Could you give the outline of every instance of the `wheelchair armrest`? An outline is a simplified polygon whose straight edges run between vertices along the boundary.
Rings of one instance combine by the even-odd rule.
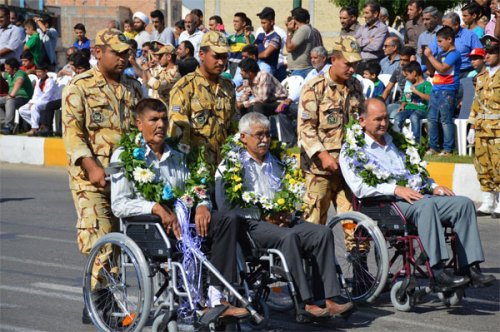
[[[161,223],[161,219],[158,215],[150,214],[144,214],[146,215],[141,215],[123,218],[122,217],[122,221],[127,223],[142,222],[154,222]]]
[[[396,200],[396,196],[388,195],[385,195],[381,196],[367,197],[358,199],[362,206],[364,204],[370,205],[371,204],[382,203],[386,203],[395,202]]]

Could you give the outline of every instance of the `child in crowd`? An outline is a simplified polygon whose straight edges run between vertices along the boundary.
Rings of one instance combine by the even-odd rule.
[[[367,62],[363,71],[363,77],[370,80],[374,82],[374,89],[373,93],[371,97],[375,98],[378,97],[382,97],[382,95],[385,89],[385,85],[378,79],[378,75],[379,75],[381,71],[381,67],[379,63],[376,61],[371,61]],[[371,91],[369,89],[366,95],[370,95]]]
[[[472,1],[462,7],[462,18],[464,23],[468,28],[470,30],[476,34],[479,39],[483,37],[485,33],[484,27],[479,24],[479,20],[481,16],[482,11],[480,6],[476,2]]]
[[[402,98],[402,102],[397,114],[396,114],[393,128],[397,131],[401,131],[402,128],[406,119],[410,119],[412,131],[416,142],[420,142],[420,120],[427,118],[427,110],[432,88],[432,84],[424,79],[422,70],[420,65],[417,61],[412,61],[402,69],[407,81]]]
[[[482,73],[487,70],[486,66],[485,65],[485,60],[486,52],[484,49],[480,48],[474,48],[468,56],[471,60],[472,67],[475,69],[466,76],[475,78],[478,74]]]
[[[33,56],[30,51],[24,51],[21,56],[21,61],[22,65],[19,70],[22,70],[28,74],[35,74],[36,67]]]
[[[26,34],[28,38],[24,46],[24,51],[30,51],[33,56],[35,65],[38,66],[42,62],[43,56],[42,42],[37,31],[37,26],[33,19],[27,19],[24,24]]]
[[[127,19],[123,21],[123,27],[124,31],[123,33],[127,39],[134,39],[137,34],[137,32],[133,29],[132,24],[132,22],[128,19]]]
[[[439,155],[449,155],[453,152],[454,146],[454,129],[453,116],[456,105],[458,92],[460,84],[460,76],[461,56],[460,52],[456,50],[454,43],[455,37],[455,33],[452,28],[445,26],[436,33],[437,42],[442,51],[434,57],[430,48],[426,46],[424,53],[427,58],[427,67],[430,73],[434,74],[433,81],[433,86],[429,103],[428,119],[429,127],[429,144],[430,148],[426,154],[431,155],[435,154],[440,150],[438,125],[442,123],[443,131],[443,150]]]
[[[74,31],[76,38],[76,40],[73,45],[77,50],[80,50],[85,48],[90,49],[90,41],[86,36],[86,29],[84,24],[80,23],[79,23],[74,26]]]
[[[26,104],[19,108],[19,113],[21,117],[31,125],[31,130],[26,134],[30,136],[36,135],[39,129],[40,117],[40,113],[47,103],[53,100],[60,98],[60,93],[59,88],[55,82],[55,80],[47,75],[48,71],[48,64],[43,63],[37,66],[36,73],[37,78],[34,85],[34,92],[30,101]]]

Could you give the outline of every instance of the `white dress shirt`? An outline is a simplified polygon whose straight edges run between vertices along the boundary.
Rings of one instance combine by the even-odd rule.
[[[204,33],[204,32],[197,30],[191,36],[187,31],[183,31],[180,35],[179,37],[178,44],[179,44],[183,41],[187,40],[191,42],[194,48],[194,56],[200,63],[199,53],[201,41],[203,37]]]
[[[164,44],[165,45],[169,44],[174,45],[175,43],[175,37],[174,33],[172,29],[168,27],[165,27],[163,31],[160,33],[155,29],[153,29],[152,34],[152,41],[158,41]]]
[[[386,144],[385,146],[380,145],[365,133],[365,140],[367,147],[364,152],[377,162],[383,169],[391,171],[394,174],[401,174],[406,169],[405,162],[405,156],[393,143],[392,137],[387,132],[384,136]],[[340,154],[340,167],[344,178],[354,195],[358,198],[380,196],[388,195],[393,197],[397,185],[394,183],[387,183],[379,184],[375,186],[371,186],[364,183],[361,177],[357,175],[353,167],[349,162],[345,153],[345,143]],[[429,182],[433,188],[437,186],[431,178]]]
[[[243,181],[243,185],[246,191],[252,191],[269,199],[273,199],[276,192],[272,189],[271,180],[264,170],[267,162],[272,166],[272,175],[276,178],[282,178],[284,169],[276,158],[269,153],[265,157],[264,163],[260,164],[254,159],[250,157],[249,160],[249,168],[245,169]],[[233,210],[231,204],[227,199],[225,193],[224,183],[222,175],[226,168],[223,161],[219,166],[215,176],[215,198],[219,211],[223,211],[236,210],[239,215],[247,219],[252,219],[259,220],[261,217],[260,209],[256,207],[250,208],[243,208],[237,207]],[[244,153],[249,153],[242,149],[240,156]]]
[[[145,153],[145,159],[146,163],[155,174],[155,181],[161,181],[165,184],[169,184],[172,189],[177,188],[184,191],[184,185],[190,175],[186,162],[185,155],[172,149],[165,143],[163,154],[159,160],[149,146],[146,144]],[[146,200],[141,195],[137,193],[132,182],[127,179],[122,171],[111,176],[111,206],[114,215],[119,218],[128,217],[152,213],[152,209],[156,202]],[[113,154],[111,158],[111,163],[121,163],[120,155],[123,151],[123,148],[119,148]],[[206,200],[197,205],[206,205],[210,208],[210,202]]]

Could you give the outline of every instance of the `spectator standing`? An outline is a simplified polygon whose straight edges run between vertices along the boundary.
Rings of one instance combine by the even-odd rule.
[[[470,77],[475,78],[477,75],[485,73],[487,70],[487,68],[485,64],[485,57],[487,53],[486,53],[485,49],[479,48],[475,48],[469,55],[470,60],[471,58],[472,67],[475,69],[469,73],[467,77]]]
[[[388,32],[387,26],[379,20],[380,6],[377,2],[369,1],[364,5],[363,11],[366,24],[361,26],[357,31],[355,38],[361,49],[361,56],[363,60],[380,59],[383,57],[383,43],[387,36]],[[362,72],[362,67],[357,69]]]
[[[49,62],[49,70],[55,70],[56,64],[57,59],[56,54],[57,41],[59,37],[57,30],[52,26],[52,18],[48,15],[42,15],[41,18],[35,18],[35,22],[39,28],[37,30],[40,36],[41,41],[48,58]]]
[[[373,82],[374,84],[374,90],[372,94],[370,90],[368,90],[367,95],[371,94],[372,98],[381,97],[385,89],[385,85],[378,79],[378,75],[379,75],[381,71],[381,67],[377,60],[372,60],[367,62],[363,70],[363,77]]]
[[[239,65],[242,77],[248,81],[248,86],[244,87],[243,92],[238,101],[237,106],[241,113],[244,114],[251,112],[256,112],[268,116],[274,115],[277,106],[287,98],[288,92],[274,76],[267,72],[261,71],[256,61],[252,58],[242,59]]]
[[[442,23],[442,14],[436,7],[430,6],[424,9],[422,13],[423,23],[425,27],[425,31],[419,36],[416,50],[418,59],[421,59],[420,63],[425,69],[425,60],[422,60],[421,58],[423,54],[423,46],[430,46],[431,42],[435,37],[436,33],[442,28],[441,21]]]
[[[4,64],[7,59],[12,58],[19,59],[20,56],[23,50],[23,46],[24,42],[23,36],[18,28],[14,25],[9,24],[10,15],[10,11],[8,7],[4,6],[0,6],[0,64]]]
[[[150,13],[151,18],[151,22],[154,27],[152,34],[152,41],[159,41],[165,45],[169,44],[174,45],[175,41],[175,36],[173,31],[170,27],[165,27],[164,14],[159,10],[155,10]]]
[[[440,150],[439,139],[439,130],[438,126],[441,122],[443,129],[443,150],[439,155],[449,155],[453,152],[454,146],[454,129],[453,116],[457,101],[457,95],[460,83],[459,69],[461,64],[461,58],[460,53],[455,47],[454,42],[455,34],[452,28],[445,26],[436,33],[437,42],[442,50],[435,58],[430,48],[426,47],[423,54],[427,57],[428,69],[433,75],[433,86],[429,103],[428,121],[429,123],[429,149],[426,154],[430,155],[435,154]]]
[[[223,22],[222,18],[219,16],[217,15],[215,15],[210,17],[208,23],[210,32],[211,31],[217,31],[222,32],[226,37],[227,35]]]
[[[54,79],[48,76],[48,64],[43,63],[37,66],[36,73],[37,78],[34,85],[34,92],[30,101],[19,108],[19,114],[26,122],[30,123],[31,129],[27,134],[29,136],[33,136],[37,134],[39,129],[41,110],[45,108],[48,102],[52,101],[59,98],[60,90]]]
[[[33,54],[35,65],[38,66],[41,64],[45,54],[42,43],[36,30],[36,24],[33,19],[29,19],[24,22],[25,29],[28,39],[24,46],[24,51],[29,51]]]
[[[310,19],[310,16],[308,11],[302,8],[294,8],[291,13],[291,19],[287,24],[287,34],[286,49],[288,53],[287,60],[288,70],[291,71],[291,75],[297,75],[305,78],[312,68],[310,60],[310,51],[315,46],[313,38],[313,29],[308,23]]]
[[[403,93],[402,101],[397,113],[394,118],[394,124],[393,128],[397,131],[401,131],[406,120],[409,119],[411,123],[411,128],[416,142],[420,144],[420,124],[422,120],[427,118],[428,105],[432,88],[432,84],[424,79],[422,70],[420,65],[417,61],[412,61],[402,69],[408,83],[405,87]]]
[[[358,8],[353,6],[348,6],[350,7],[345,7],[341,8],[339,15],[340,21],[342,27],[340,33],[341,36],[347,36],[345,35],[355,36],[357,31],[361,26],[358,21],[359,12]]]
[[[397,30],[391,26],[390,27],[389,20],[389,15],[388,11],[385,7],[381,7],[380,10],[379,20],[387,26],[388,30],[388,36],[392,37],[396,37],[400,40],[400,44],[404,46],[404,36]]]
[[[173,86],[181,77],[179,73],[177,65],[175,63],[175,47],[169,43],[153,54],[160,56],[159,63],[161,70],[152,75],[151,70],[150,72],[147,64],[143,65],[143,82],[153,91],[150,97],[159,99],[168,107],[170,92]]]
[[[145,30],[146,27],[149,23],[149,17],[147,16],[142,12],[135,12],[132,18],[134,23],[134,29],[137,33],[137,34],[134,38],[136,41],[138,45],[138,49],[142,49],[142,45],[146,42],[150,42],[151,41],[151,37],[150,33]]]
[[[247,17],[245,13],[241,12],[234,13],[233,21],[233,25],[235,33],[228,37],[228,42],[230,47],[229,60],[229,68],[232,78],[235,75],[238,65],[242,58],[242,50],[246,45],[253,44],[255,40],[255,38],[247,25]]]
[[[490,6],[491,14],[491,18],[487,24],[485,28],[485,34],[495,36],[495,28],[497,19],[500,17],[500,9],[498,6],[500,2],[498,1],[500,0],[491,0]]]
[[[73,45],[77,50],[80,50],[86,48],[86,49],[90,49],[90,41],[86,36],[86,28],[84,24],[80,23],[79,23],[74,26],[74,31],[76,38],[76,40]]]
[[[498,180],[500,176],[498,164],[500,159],[499,153],[500,149],[500,95],[499,91],[500,83],[500,59],[499,55],[500,45],[498,38],[489,35],[485,35],[482,40],[485,46],[486,53],[486,62],[489,67],[487,71],[477,77],[476,92],[468,122],[472,125],[467,137],[470,144],[474,144],[475,148],[475,157],[474,162],[481,190],[483,192],[481,205],[478,209],[478,214],[490,214],[494,218],[500,218],[500,184]]]
[[[409,19],[405,25],[405,46],[410,46],[416,48],[419,37],[426,29],[423,22],[422,12],[424,8],[424,4],[422,0],[410,0],[407,7],[407,12]]]
[[[5,71],[3,74],[3,78],[7,81],[8,87],[8,95],[6,96],[0,97],[0,115],[3,119],[3,125],[1,133],[5,135],[12,134],[14,128],[15,110],[27,103],[31,98],[33,94],[33,86],[27,74],[23,71],[18,69],[20,65],[18,60],[14,58],[10,58],[5,61]]]
[[[24,21],[24,17],[20,14],[18,14],[14,11],[10,11],[10,25],[12,25],[14,27],[18,28],[21,33],[22,37],[23,42],[24,41],[26,36],[24,29],[24,24],[23,26]]]
[[[198,18],[198,23],[196,27],[197,29],[203,33],[205,33],[209,31],[204,25],[204,18],[203,11],[199,9],[192,9],[190,13],[194,15]]]
[[[179,38],[180,36],[185,30],[184,20],[180,20],[176,22],[174,26],[175,30],[174,31],[175,41],[174,46],[176,46],[176,48],[179,44]]]
[[[280,50],[282,46],[282,38],[275,30],[275,13],[273,9],[266,6],[258,15],[260,19],[261,25],[263,32],[259,33],[255,41],[255,44],[258,48],[258,58],[265,63],[269,65],[271,74],[275,75],[278,67],[279,62]]]
[[[460,76],[463,77],[467,76],[469,72],[473,70],[471,62],[468,56],[474,48],[481,48],[483,47],[478,37],[471,30],[460,27],[460,18],[458,14],[452,12],[444,15],[442,22],[443,26],[447,26],[452,28],[455,34],[455,42],[454,42],[456,50],[461,54],[461,59]],[[429,46],[432,52],[434,57],[442,51],[439,46],[435,37]]]
[[[124,36],[128,39],[134,39],[138,32],[133,29],[133,23],[128,19],[127,19],[123,21],[123,32]]]
[[[34,62],[33,55],[28,51],[24,51],[21,56],[21,64],[20,70],[24,71],[27,75],[33,74],[37,74],[35,73],[36,69],[36,66]]]
[[[462,7],[462,18],[464,23],[468,28],[470,30],[476,34],[479,39],[483,37],[485,33],[484,28],[478,24],[479,19],[481,15],[481,7],[475,2],[471,2]]]
[[[392,75],[395,70],[400,67],[400,57],[399,53],[401,49],[401,44],[399,38],[394,36],[389,36],[384,42],[383,49],[385,57],[380,61],[381,70],[381,74],[388,74]]]
[[[204,33],[198,29],[199,23],[200,25],[199,19],[196,15],[191,13],[191,14],[186,15],[184,22],[185,24],[186,31],[182,32],[179,38],[179,43],[185,40],[190,41],[194,48],[194,57],[200,62],[199,54],[200,46]]]

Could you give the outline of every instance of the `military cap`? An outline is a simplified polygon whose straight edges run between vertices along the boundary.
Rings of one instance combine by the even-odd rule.
[[[500,43],[499,39],[492,35],[488,34],[484,35],[481,39],[481,41],[487,53],[499,53],[500,49]]]
[[[153,54],[157,55],[166,54],[171,54],[175,53],[175,48],[173,45],[169,44],[162,46],[159,50],[153,53]]]
[[[115,29],[111,28],[101,30],[96,33],[95,46],[109,46],[115,51],[120,53],[128,50],[132,47],[127,43],[127,39],[120,30]]]
[[[229,52],[229,48],[227,40],[225,36],[221,32],[215,31],[209,31],[203,35],[201,42],[200,47],[208,47],[217,53],[227,53]]]
[[[334,38],[332,51],[340,51],[345,59],[349,62],[353,63],[354,62],[358,62],[362,60],[360,52],[360,48],[354,37],[350,36],[339,36]]]

